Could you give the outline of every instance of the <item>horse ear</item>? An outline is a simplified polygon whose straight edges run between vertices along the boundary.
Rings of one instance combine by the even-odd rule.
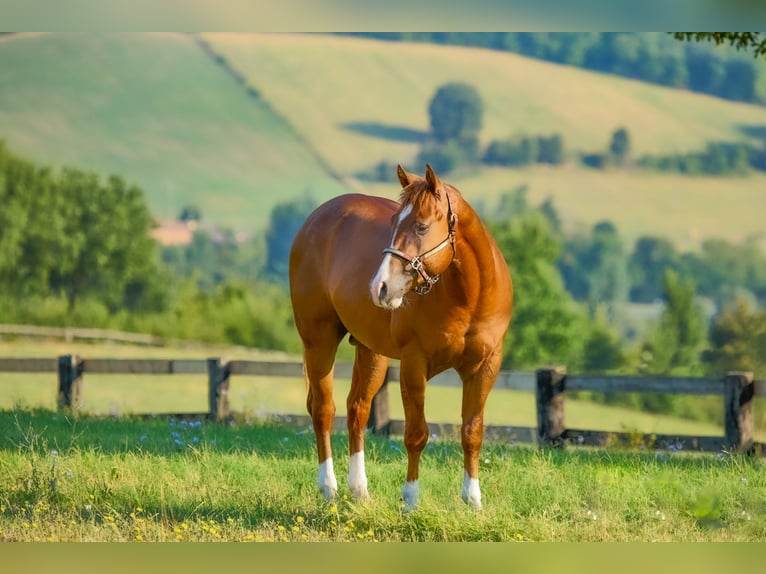
[[[402,188],[404,188],[411,184],[415,179],[415,177],[404,170],[404,168],[399,164],[397,167],[397,174]]]
[[[431,191],[438,194],[439,189],[441,186],[441,181],[435,173],[429,164],[426,164],[426,173],[425,171],[426,180]]]

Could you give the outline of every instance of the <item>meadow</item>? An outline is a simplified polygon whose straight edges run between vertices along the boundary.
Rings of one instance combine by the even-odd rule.
[[[432,436],[424,454],[421,475],[422,505],[415,513],[403,514],[399,494],[407,462],[402,437],[369,436],[366,450],[372,499],[359,503],[345,489],[347,434],[335,432],[332,439],[341,489],[335,502],[324,501],[315,489],[316,449],[312,429],[283,427],[270,421],[269,413],[304,414],[304,383],[299,380],[233,376],[231,387],[232,408],[239,413],[234,423],[225,425],[169,416],[139,417],[141,413],[205,412],[206,408],[206,377],[163,376],[84,375],[83,410],[78,417],[55,412],[56,375],[0,373],[0,541],[388,541],[743,541],[766,540],[764,460],[724,452],[703,454],[637,449],[568,447],[560,451],[487,440],[480,456],[485,510],[473,513],[460,501],[462,450],[452,436]],[[167,348],[19,339],[0,341],[0,355],[49,357],[74,352],[84,357],[166,357],[203,358],[209,356],[273,360],[294,359],[285,355],[237,348],[188,346]],[[567,400],[566,422],[573,427],[665,433],[722,434],[717,425],[610,407],[580,400]],[[487,404],[487,424],[536,425],[533,393],[495,389]],[[426,412],[432,422],[458,422],[459,389],[447,387],[429,387]],[[348,381],[340,380],[334,391],[339,415],[344,415]],[[403,418],[397,384],[390,385],[392,418]]]
[[[458,496],[462,478],[462,452],[457,442],[433,437],[423,455],[421,469],[422,503],[416,511],[404,514],[399,496],[406,466],[406,453],[400,438],[368,437],[366,448],[371,500],[355,502],[345,486],[347,463],[345,433],[334,433],[333,444],[340,487],[337,499],[327,502],[317,493],[314,438],[309,429],[293,430],[267,424],[239,424],[228,426],[163,418],[151,419],[70,417],[45,410],[15,409],[0,412],[0,541],[343,541],[354,542],[415,541],[766,541],[766,482],[763,458],[749,459],[727,453],[697,455],[678,452],[652,452],[575,448],[548,450],[505,444],[485,444],[481,454],[481,478],[485,508],[480,512],[471,512]]]

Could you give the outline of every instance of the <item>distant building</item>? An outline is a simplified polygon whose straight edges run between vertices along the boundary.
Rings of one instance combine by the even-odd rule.
[[[194,232],[199,224],[193,220],[186,221],[172,220],[167,220],[160,222],[159,226],[150,232],[150,236],[163,245],[187,245],[191,243]]]

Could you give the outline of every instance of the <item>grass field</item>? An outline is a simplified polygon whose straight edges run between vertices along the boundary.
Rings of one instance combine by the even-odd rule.
[[[743,140],[766,124],[766,109],[488,50],[379,41],[324,35],[270,34],[207,34],[203,36],[261,95],[254,98],[187,35],[167,34],[12,35],[0,40],[0,135],[11,148],[40,161],[120,173],[144,188],[153,213],[174,218],[186,203],[198,204],[206,222],[252,231],[264,225],[271,207],[278,201],[310,192],[318,201],[351,189],[395,197],[398,186],[362,183],[355,175],[382,160],[401,163],[416,172],[424,169],[411,163],[428,129],[428,101],[440,84],[457,79],[475,84],[485,103],[483,142],[515,133],[562,133],[570,150],[603,151],[613,130],[622,125],[630,131],[635,154],[703,149],[708,140]],[[676,241],[681,248],[693,248],[706,236],[724,237],[734,241],[763,232],[758,214],[766,210],[766,177],[696,178],[625,171],[597,172],[571,165],[558,169],[482,169],[449,177],[471,201],[492,204],[500,193],[526,183],[534,202],[551,195],[569,229],[611,219],[629,242],[642,234],[658,234]],[[329,167],[343,182],[328,175]]]
[[[1,410],[0,425],[0,541],[614,541],[766,541],[766,480],[762,460],[727,455],[662,454],[579,448],[553,451],[497,444],[485,445],[480,456],[484,511],[472,512],[460,500],[462,453],[457,442],[432,440],[423,455],[421,469],[421,504],[416,512],[403,514],[399,497],[407,459],[401,440],[369,436],[366,448],[371,499],[360,503],[351,499],[344,482],[347,471],[346,441],[342,432],[333,437],[340,488],[337,500],[327,503],[316,491],[314,436],[307,430],[297,431],[266,425],[225,426],[157,420],[71,418],[41,410]]]
[[[556,452],[486,440],[480,459],[485,510],[474,514],[459,499],[462,454],[458,443],[448,437],[432,437],[424,454],[421,474],[422,504],[416,513],[402,514],[399,495],[407,460],[401,437],[369,437],[366,449],[372,499],[361,504],[352,500],[344,485],[347,463],[345,432],[334,433],[333,444],[341,488],[336,502],[325,502],[315,490],[315,443],[310,428],[296,430],[265,423],[270,412],[304,413],[304,386],[301,380],[233,376],[230,396],[233,408],[246,415],[232,426],[160,418],[138,421],[130,413],[206,411],[206,378],[202,376],[163,376],[84,375],[83,414],[75,418],[55,412],[56,374],[0,374],[0,540],[7,541],[494,541],[766,541],[764,460],[728,455],[570,447]],[[16,340],[0,342],[0,356],[45,356],[74,352],[84,357],[165,357],[204,358],[210,356],[276,360],[290,357],[238,348],[202,347],[152,348],[133,346]],[[573,427],[666,433],[721,434],[722,430],[712,425],[569,400],[566,407],[566,423]],[[488,424],[535,425],[534,397],[529,393],[495,390],[487,403]],[[431,422],[458,422],[459,389],[430,386],[425,406]],[[348,380],[336,383],[338,414],[343,416]],[[390,389],[393,419],[402,417],[397,384]]]

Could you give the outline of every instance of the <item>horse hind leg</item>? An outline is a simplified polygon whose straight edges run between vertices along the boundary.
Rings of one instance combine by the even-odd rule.
[[[304,367],[308,390],[307,395],[307,409],[311,417],[316,439],[319,466],[317,483],[319,489],[326,498],[333,498],[337,491],[337,481],[334,470],[330,438],[336,410],[333,398],[333,371],[337,347],[344,333],[341,328],[333,327],[324,331],[311,340],[319,343],[309,343],[304,337]]]
[[[365,468],[364,447],[364,435],[370,412],[372,399],[384,383],[388,366],[388,357],[374,353],[370,349],[355,341],[356,348],[351,387],[347,400],[347,420],[349,436],[349,462],[348,485],[353,495],[358,499],[368,498],[367,479]]]
[[[464,478],[461,497],[470,507],[476,510],[481,510],[482,506],[481,493],[478,476],[479,456],[483,440],[483,429],[484,411],[487,398],[494,383],[501,361],[501,352],[496,352],[487,356],[473,373],[460,375],[463,381],[462,414],[461,441],[464,453]]]

